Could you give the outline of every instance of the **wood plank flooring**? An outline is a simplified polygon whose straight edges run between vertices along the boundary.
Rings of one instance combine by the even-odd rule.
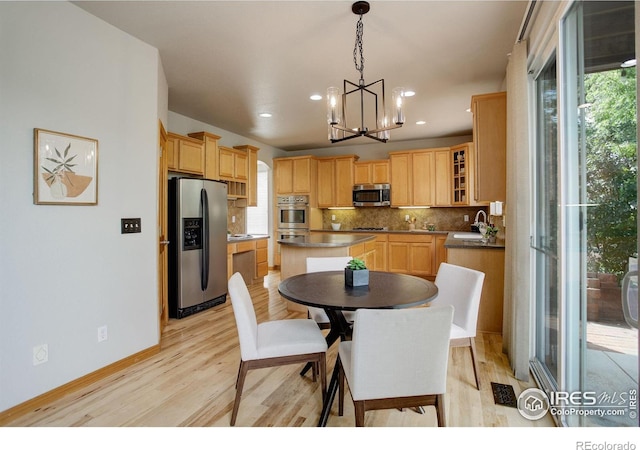
[[[16,419],[6,426],[18,427],[228,427],[235,393],[235,383],[240,357],[236,327],[229,299],[225,304],[181,320],[170,320],[163,334],[162,349],[159,354]],[[554,423],[549,416],[534,422],[524,419],[515,408],[494,404],[490,381],[513,385],[516,395],[534,384],[517,381],[511,374],[507,358],[501,351],[501,336],[484,333],[476,338],[483,390],[476,390],[468,348],[452,348],[450,354],[446,402],[448,426],[499,427],[553,427]],[[253,370],[248,373],[235,427],[311,427],[317,424],[321,407],[321,395],[319,384],[299,375],[300,365]],[[262,284],[252,285],[250,289],[259,321],[303,317],[302,313],[288,312],[284,301],[277,292],[280,274],[272,270]],[[371,427],[436,427],[435,410],[428,406],[424,415],[408,410],[373,411],[366,414],[365,425]],[[346,393],[344,417],[337,416],[337,397],[328,422],[329,427],[352,427],[355,423],[351,398]],[[328,378],[333,370],[337,345],[329,350],[327,365]]]

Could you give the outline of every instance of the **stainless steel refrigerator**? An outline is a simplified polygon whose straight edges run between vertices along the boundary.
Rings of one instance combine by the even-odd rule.
[[[169,313],[170,317],[179,319],[212,307],[226,301],[227,287],[227,184],[211,180],[179,177],[170,179],[168,193],[169,269]]]

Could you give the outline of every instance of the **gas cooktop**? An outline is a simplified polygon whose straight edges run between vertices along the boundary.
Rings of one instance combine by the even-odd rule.
[[[388,231],[388,227],[355,227],[351,230],[356,231]]]

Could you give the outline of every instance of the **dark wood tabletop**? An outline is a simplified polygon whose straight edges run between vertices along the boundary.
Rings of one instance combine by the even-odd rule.
[[[284,280],[279,284],[279,292],[285,298],[296,303],[325,309],[354,310],[361,308],[383,309],[411,307],[426,303],[436,297],[438,290],[434,283],[424,279],[409,275],[388,272],[370,271],[369,286],[349,287],[344,284],[344,271],[331,271],[300,274]]]

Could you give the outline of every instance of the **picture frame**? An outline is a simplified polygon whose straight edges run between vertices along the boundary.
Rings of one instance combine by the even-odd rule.
[[[34,204],[41,205],[98,205],[98,140],[80,136],[37,128],[34,128]]]

